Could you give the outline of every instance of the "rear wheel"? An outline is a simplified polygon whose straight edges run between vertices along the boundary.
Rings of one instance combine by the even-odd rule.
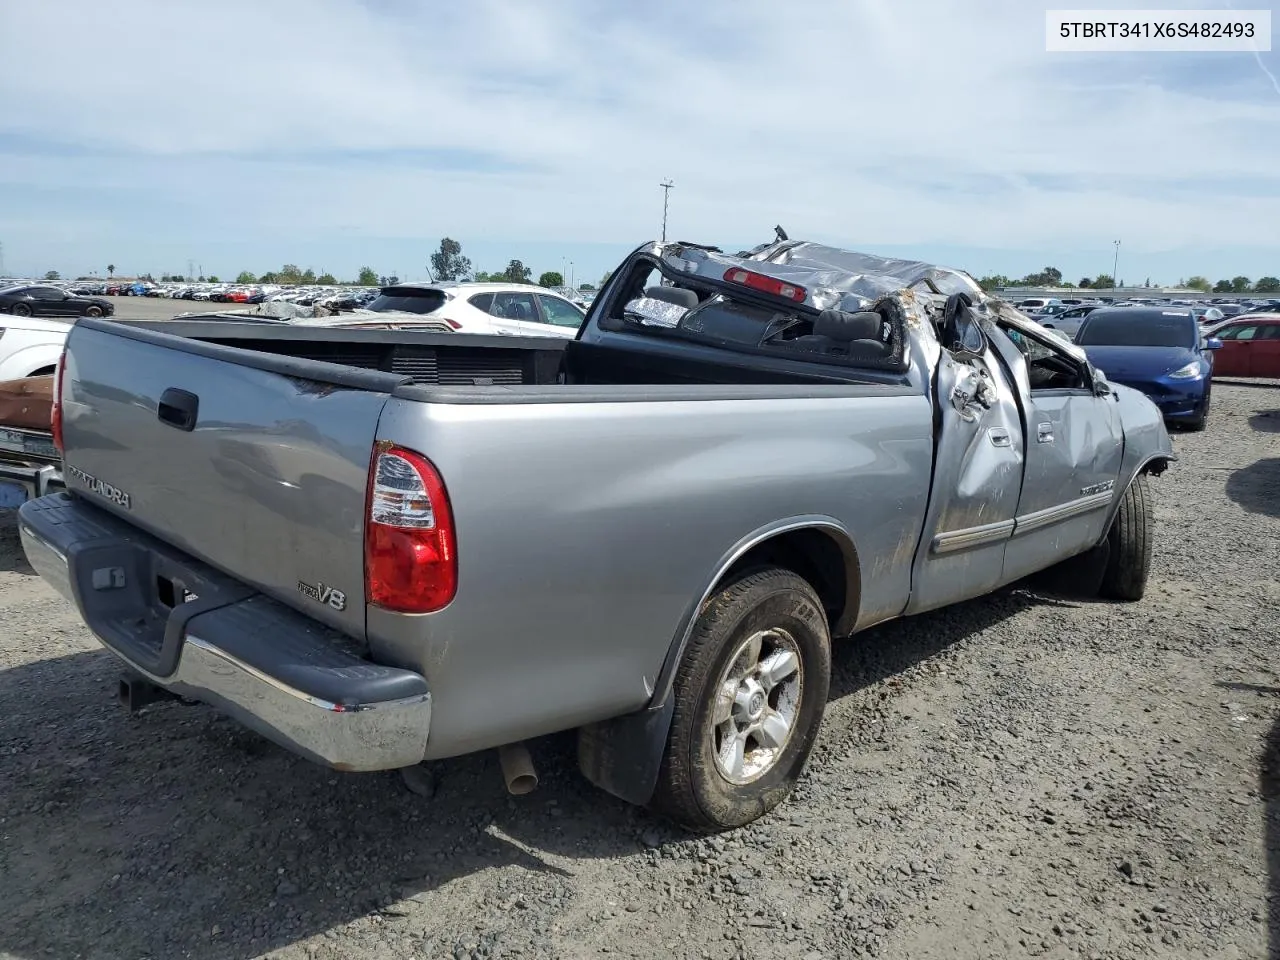
[[[789,795],[812,749],[825,707],[830,677],[830,641],[824,609],[811,585],[789,570],[768,567],[723,587],[704,607],[673,684],[674,713],[652,807],[689,829],[710,832],[741,826],[769,812]]]
[[[1143,597],[1149,573],[1153,546],[1153,504],[1147,475],[1139,474],[1125,491],[1108,536],[1109,551],[1107,565],[1100,588],[1101,595],[1111,599],[1126,601],[1137,601]]]
[[[25,303],[17,303],[12,308],[13,315],[20,317],[31,317],[33,312],[31,306]]]

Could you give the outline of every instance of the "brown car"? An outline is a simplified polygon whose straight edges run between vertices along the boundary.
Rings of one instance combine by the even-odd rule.
[[[1213,362],[1213,377],[1245,377],[1280,378],[1280,313],[1243,315],[1218,326],[1210,335],[1222,341],[1222,349],[1215,352]]]
[[[54,448],[51,430],[52,397],[55,377],[49,375],[0,382],[0,510],[20,506],[25,500],[63,489],[60,453]]]

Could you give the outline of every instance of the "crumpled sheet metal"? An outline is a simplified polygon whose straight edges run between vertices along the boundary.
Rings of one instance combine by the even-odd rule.
[[[812,277],[806,285],[812,288],[826,287],[873,301],[886,295],[907,289],[933,293],[930,283],[944,296],[962,292],[970,295],[976,303],[986,298],[981,289],[967,274],[960,271],[923,262],[888,258],[838,249],[815,243],[804,242],[791,245],[769,259],[772,263],[797,268],[807,268]]]
[[[994,297],[986,299],[986,304],[991,315],[1005,321],[1009,326],[1023,331],[1041,339],[1056,343],[1057,347],[1080,362],[1088,362],[1088,357],[1083,349],[1072,341],[1054,337],[1054,332],[1028,317],[1006,301]]]

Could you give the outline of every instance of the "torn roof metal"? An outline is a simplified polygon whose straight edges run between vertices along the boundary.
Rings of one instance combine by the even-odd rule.
[[[654,243],[652,252],[676,268],[695,275],[751,262],[761,265],[752,268],[805,288],[808,300],[819,308],[838,306],[847,310],[863,309],[886,297],[895,297],[903,307],[908,325],[936,338],[929,307],[939,308],[946,297],[960,292],[968,295],[983,314],[996,316],[1031,336],[1054,343],[1077,360],[1086,361],[1085,353],[1075,344],[1057,337],[998,297],[989,297],[966,272],[917,260],[889,258],[837,248],[814,242],[780,239],[737,254],[727,254],[716,248],[684,242]]]
[[[800,241],[785,241],[771,244],[763,250],[761,258],[775,264],[806,268],[822,279],[818,284],[873,299],[907,288],[946,295],[965,292],[977,302],[986,298],[977,283],[963,271],[918,261],[890,258],[840,249],[816,243]]]
[[[727,254],[717,249],[683,242],[656,243],[654,252],[677,269],[694,274],[711,274],[718,268],[742,267],[751,261],[762,266],[752,268],[806,289],[811,303],[820,308],[839,306],[844,309],[859,309],[888,295],[909,291],[926,300],[933,296],[945,297],[955,293],[967,293],[976,304],[986,299],[977,283],[962,271],[923,262],[888,258],[845,250],[813,242],[780,240],[737,254]]]

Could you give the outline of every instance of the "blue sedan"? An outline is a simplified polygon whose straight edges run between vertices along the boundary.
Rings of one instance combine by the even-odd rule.
[[[1076,334],[1075,343],[1083,348],[1092,364],[1103,372],[1109,380],[1129,386],[1146,394],[1162,412],[1166,422],[1182,424],[1193,430],[1203,430],[1209,414],[1211,389],[1212,351],[1221,347],[1221,340],[1203,337],[1190,309],[1126,308],[1101,308],[1090,313]]]

